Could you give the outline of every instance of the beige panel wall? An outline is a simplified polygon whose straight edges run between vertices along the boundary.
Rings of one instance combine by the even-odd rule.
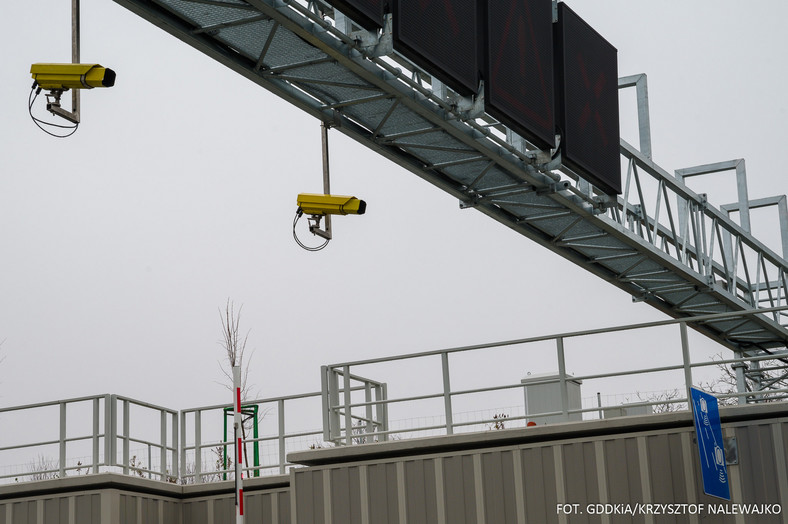
[[[297,518],[292,524],[425,524],[672,523],[739,523],[788,524],[788,514],[745,516],[732,514],[694,515],[685,510],[673,515],[647,515],[593,514],[587,509],[601,509],[598,504],[700,504],[717,506],[724,501],[703,494],[698,453],[693,428],[674,428],[655,431],[559,440],[554,442],[504,446],[498,448],[319,466],[291,471],[295,492],[293,503]],[[788,511],[788,423],[785,419],[725,425],[725,435],[737,437],[740,463],[729,466],[733,502],[741,504],[783,504]],[[576,504],[560,512],[557,504]]]
[[[38,483],[12,486],[19,495],[14,498],[0,498],[0,524],[230,524],[235,522],[234,498],[231,483],[220,488],[224,493],[200,497],[201,490],[215,491],[218,487],[211,485],[182,487],[170,485],[162,488],[161,483],[134,478],[127,490],[110,488],[87,490],[85,486],[98,484],[89,477],[80,478],[77,486],[68,486],[66,493],[24,496],[24,488],[29,486],[40,491],[62,489],[73,479],[46,481],[45,487]],[[271,524],[291,524],[289,487],[282,485],[283,478],[276,483],[278,487],[267,489],[256,486],[245,492],[245,511],[248,522]],[[128,482],[128,478],[118,475],[103,478],[105,485]],[[147,492],[165,489],[174,496],[156,495]]]

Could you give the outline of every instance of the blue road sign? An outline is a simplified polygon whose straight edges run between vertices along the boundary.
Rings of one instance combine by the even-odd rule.
[[[718,401],[716,397],[693,387],[691,391],[692,407],[699,451],[704,491],[708,495],[724,499],[730,500],[729,478],[726,465],[719,412]]]

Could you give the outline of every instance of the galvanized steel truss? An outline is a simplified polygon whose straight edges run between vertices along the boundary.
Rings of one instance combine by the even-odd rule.
[[[392,51],[390,17],[385,30],[375,34],[361,30],[325,3],[275,0],[114,0],[120,4],[268,90],[458,198],[464,207],[473,207],[673,317],[678,318],[787,305],[788,281],[786,261],[752,236],[747,222],[742,226],[729,219],[729,212],[765,203],[742,200],[721,211],[708,204],[705,196],[691,191],[682,180],[691,170],[671,175],[652,161],[645,74],[620,79],[619,88],[637,88],[640,150],[621,140],[622,165],[625,175],[625,193],[616,200],[597,193],[581,177],[561,167],[560,156],[529,149],[526,142],[482,112],[482,98],[463,99],[430,79],[429,75]],[[740,354],[757,354],[787,345],[785,313],[776,311],[767,314],[705,322],[695,328]]]

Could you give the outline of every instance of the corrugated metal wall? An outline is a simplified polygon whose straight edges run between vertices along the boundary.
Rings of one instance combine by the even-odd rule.
[[[788,511],[775,515],[710,514],[709,510],[693,515],[686,511],[673,515],[592,514],[590,510],[605,504],[701,504],[718,507],[723,501],[703,495],[697,447],[690,414],[670,414],[522,429],[311,451],[290,455],[311,467],[291,470],[289,477],[249,480],[245,494],[246,522],[270,524],[512,524],[657,523],[788,524]],[[0,486],[0,524],[232,524],[234,520],[232,483],[182,486],[111,474]],[[769,416],[743,416],[754,411],[749,408],[730,411],[736,415],[723,420],[723,434],[737,440],[738,463],[728,467],[733,504],[781,504],[788,510],[788,411],[778,406],[754,410]]]
[[[280,524],[291,524],[289,488],[273,491],[259,491],[245,492],[244,499],[244,509],[246,522],[251,523]],[[182,502],[183,524],[235,524],[235,511],[233,493],[229,494],[197,499],[187,499]],[[167,524],[179,521],[166,521]]]
[[[295,524],[508,524],[656,522],[661,523],[788,523],[788,515],[739,515],[709,514],[708,505],[719,506],[723,501],[704,495],[693,428],[673,428],[632,433],[516,445],[495,448],[310,467],[293,471]],[[724,435],[737,437],[739,464],[729,466],[732,502],[740,504],[783,504],[788,511],[788,461],[788,422],[785,418],[758,423],[748,422],[724,424]],[[621,515],[597,505],[642,503],[703,504],[706,509],[694,516],[687,508],[672,515]],[[578,504],[564,512],[558,510],[558,504]],[[589,507],[603,510],[604,515],[590,514]]]
[[[220,493],[200,497],[201,492],[217,491],[216,485],[190,486],[186,487],[170,485],[162,487],[161,483],[134,478],[132,483],[125,482],[129,478],[118,475],[84,476],[75,486],[62,486],[74,479],[52,480],[41,483],[28,483],[32,490],[47,491],[57,490],[63,493],[41,494],[25,497],[23,492],[17,489],[19,495],[14,498],[0,498],[0,524],[231,524],[235,522],[234,498],[231,483],[220,488]],[[281,485],[286,477],[278,482],[279,487],[268,489],[253,489],[245,492],[245,510],[247,522],[271,524],[291,524],[289,487]],[[166,489],[173,496],[145,492]],[[27,487],[20,484],[11,487],[18,488]],[[119,484],[127,489],[116,489]],[[87,485],[97,489],[86,490]],[[89,482],[96,477],[103,479]]]

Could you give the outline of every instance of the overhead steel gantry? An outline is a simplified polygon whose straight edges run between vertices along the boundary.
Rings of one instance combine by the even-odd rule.
[[[259,85],[458,198],[464,207],[474,208],[675,318],[741,311],[741,316],[708,321],[693,327],[735,351],[747,355],[784,348],[788,338],[782,306],[788,305],[788,263],[749,234],[749,207],[773,203],[766,198],[751,203],[740,189],[740,201],[718,210],[682,182],[688,176],[744,167],[742,160],[669,173],[651,161],[645,74],[619,80],[619,88],[637,88],[640,132],[640,150],[621,140],[622,165],[626,173],[624,194],[616,200],[595,192],[583,179],[561,167],[560,160],[530,149],[526,142],[484,113],[481,97],[468,99],[457,96],[392,50],[390,16],[383,31],[374,34],[360,29],[326,3],[273,0],[114,0],[125,7]],[[741,226],[728,218],[731,211],[739,213]]]

